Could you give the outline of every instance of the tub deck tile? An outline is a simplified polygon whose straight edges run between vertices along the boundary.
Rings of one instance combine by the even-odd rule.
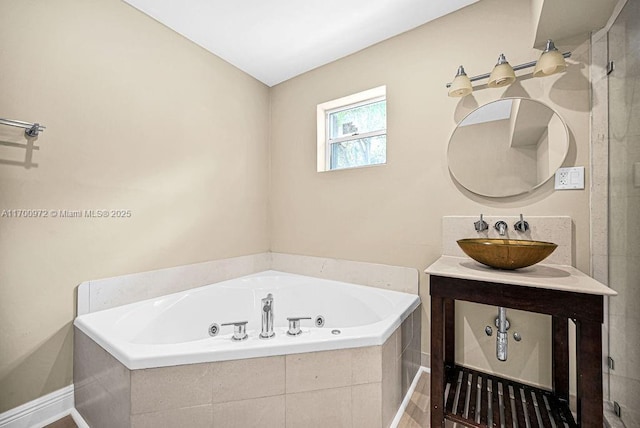
[[[130,372],[117,360],[90,338],[78,329],[74,327],[74,398],[76,409],[80,412],[87,423],[93,428],[127,428],[130,424]]]
[[[374,346],[372,347],[352,348],[352,374],[351,383],[354,385],[370,383],[381,382],[382,378],[382,346]]]
[[[285,393],[285,356],[280,356],[257,358],[212,363],[212,403],[218,403],[281,395]]]
[[[147,413],[207,404],[212,404],[212,376],[211,363],[206,363],[147,369],[135,370],[131,372],[131,414]]]
[[[381,409],[382,401],[382,387],[381,383],[370,383],[368,384],[358,385],[352,386],[352,424],[353,428],[382,428],[382,413]]]
[[[331,427],[334,428],[352,428],[352,416],[351,387],[344,387],[342,388],[337,388],[288,394],[286,398],[286,427],[323,428]]]
[[[212,405],[197,406],[166,410],[157,412],[137,414],[131,416],[131,428],[147,428],[170,427],[207,428],[213,427],[213,414]]]
[[[334,351],[326,351],[286,355],[286,390],[287,394],[331,388],[350,386],[352,377],[352,349],[343,349]]]
[[[213,427],[218,428],[276,427],[285,427],[285,395],[258,398],[214,404],[213,407]]]

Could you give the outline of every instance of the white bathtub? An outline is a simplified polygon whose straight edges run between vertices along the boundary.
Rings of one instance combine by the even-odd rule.
[[[75,326],[104,348],[130,370],[291,354],[381,345],[421,303],[416,295],[274,271],[263,272],[178,293],[79,316],[74,321]],[[270,339],[258,339],[261,328],[261,300],[269,293],[273,293],[276,337]],[[239,342],[231,340],[234,327],[226,325],[216,337],[209,337],[208,327],[213,323],[221,324],[246,320],[249,339]],[[309,316],[314,318],[320,314],[325,318],[325,325],[321,328],[315,327],[310,320],[302,321],[303,333],[298,336],[287,336],[287,317]]]

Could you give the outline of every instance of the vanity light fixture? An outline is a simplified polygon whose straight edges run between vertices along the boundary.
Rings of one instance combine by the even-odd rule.
[[[458,69],[457,73],[452,83],[448,85],[449,89],[448,95],[451,97],[462,97],[467,95],[472,92],[472,87],[471,82],[464,69],[461,64]]]
[[[490,75],[488,86],[492,88],[507,86],[513,83],[516,79],[515,75],[514,70],[508,62],[504,54],[500,54],[498,61]]]
[[[559,52],[551,39],[547,40],[545,49],[537,62],[533,72],[533,77],[543,77],[565,71],[567,67],[564,55]]]
[[[565,71],[567,66],[565,60],[571,56],[571,52],[560,53],[555,46],[552,40],[549,39],[543,52],[539,60],[510,67],[503,53],[499,56],[498,61],[492,72],[476,76],[469,78],[464,71],[464,67],[460,66],[453,82],[445,85],[449,88],[448,95],[451,97],[463,97],[472,92],[471,82],[489,78],[488,86],[494,88],[501,87],[509,85],[515,81],[515,71],[536,66],[533,72],[533,77],[542,77]]]

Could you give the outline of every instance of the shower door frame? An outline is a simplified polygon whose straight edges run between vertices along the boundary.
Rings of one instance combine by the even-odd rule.
[[[609,286],[609,209],[610,179],[609,168],[610,161],[609,114],[609,75],[613,70],[613,64],[609,64],[609,32],[626,5],[628,0],[619,0],[608,22],[605,27],[591,35],[591,59],[590,72],[592,97],[591,108],[591,133],[590,152],[591,156],[590,169],[591,180],[590,191],[590,273],[593,278]],[[617,419],[611,399],[610,372],[614,363],[610,356],[610,339],[609,300],[606,296],[604,301],[603,356],[603,395],[606,402],[605,409],[605,417]]]

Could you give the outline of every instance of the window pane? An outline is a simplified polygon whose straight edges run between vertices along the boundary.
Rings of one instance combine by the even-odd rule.
[[[386,135],[352,140],[331,144],[331,164],[330,169],[337,169],[386,163]]]
[[[344,136],[348,136],[386,129],[386,101],[382,100],[377,102],[360,106],[355,108],[335,112],[329,114],[329,129],[330,139],[336,139]]]

